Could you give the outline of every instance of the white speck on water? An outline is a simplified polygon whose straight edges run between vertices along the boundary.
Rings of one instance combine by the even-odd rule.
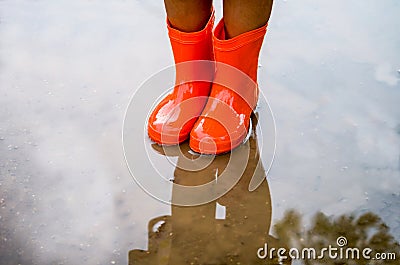
[[[192,155],[197,156],[198,154],[191,150],[189,150],[188,153]]]
[[[2,141],[6,139],[4,137],[0,137],[1,142]]]
[[[165,224],[165,221],[158,221],[157,223],[153,225],[152,230],[154,233],[159,232],[160,227],[164,224]]]
[[[114,264],[115,264],[117,263],[113,260],[109,263]]]

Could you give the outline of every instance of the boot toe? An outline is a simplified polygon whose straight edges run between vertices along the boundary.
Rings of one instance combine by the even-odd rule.
[[[190,133],[190,140],[189,145],[192,150],[198,153],[205,154],[220,154],[228,152],[240,145],[245,138],[247,134],[247,129],[243,126],[238,126],[236,130],[230,131],[226,130],[231,126],[226,126],[221,122],[215,119],[208,117],[201,117],[194,126],[194,127]]]
[[[147,128],[150,139],[159,144],[168,145],[175,145],[181,143],[189,138],[189,134],[197,118],[178,119],[174,119],[165,112],[162,107],[155,110],[150,116],[148,120],[148,124]],[[166,116],[162,118],[159,116]]]
[[[158,144],[167,145],[175,145],[183,142],[188,139],[190,131],[191,126],[183,126],[182,129],[175,128],[167,125],[166,123],[163,127],[163,125],[158,125],[154,126],[154,124],[149,123],[148,126],[148,135],[151,140]]]

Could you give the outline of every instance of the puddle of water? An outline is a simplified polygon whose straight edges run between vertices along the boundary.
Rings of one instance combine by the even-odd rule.
[[[150,197],[133,182],[124,161],[121,139],[123,115],[132,93],[145,78],[172,63],[162,5],[153,1],[109,2],[105,3],[36,1],[27,2],[1,1],[0,7],[0,264],[157,264],[185,264],[189,260],[197,264],[230,264],[258,262],[255,251],[266,242],[273,246],[335,244],[339,234],[347,237],[349,244],[370,245],[390,251],[398,247],[391,237],[400,241],[400,138],[399,129],[400,69],[399,4],[395,1],[349,3],[341,0],[330,3],[314,1],[276,1],[266,40],[260,57],[259,82],[270,103],[275,116],[277,129],[277,151],[275,161],[267,179],[257,190],[251,193],[246,189],[249,174],[245,173],[233,190],[218,200],[208,204],[191,208],[171,207]],[[165,170],[178,181],[199,181],[215,176],[215,170],[223,170],[227,155],[218,158],[201,174],[185,179],[186,173],[165,162]],[[246,172],[251,172],[256,160],[254,156],[247,166]],[[219,18],[221,14],[221,3],[215,3]],[[253,137],[248,143],[254,146],[260,140]],[[260,116],[266,109],[260,106]],[[179,164],[179,156],[173,159]]]
[[[228,164],[232,156],[242,156],[246,157],[241,162],[247,165],[238,183],[227,193],[218,199],[204,205],[188,207],[180,206],[172,206],[170,215],[157,217],[150,220],[148,225],[149,237],[147,250],[134,250],[129,253],[129,264],[258,264],[260,261],[257,256],[248,253],[256,253],[258,248],[268,240],[270,244],[276,247],[284,244],[269,234],[271,222],[271,200],[269,188],[266,180],[253,192],[249,191],[250,181],[255,174],[260,174],[265,180],[265,170],[256,170],[259,160],[259,152],[255,133],[244,145],[236,149],[231,153],[215,157],[211,164],[201,170],[193,171],[182,169],[182,161],[186,164],[185,159],[193,157],[189,152],[188,143],[180,145],[181,153],[178,157],[177,164],[174,173],[174,183],[187,186],[195,186],[212,181],[217,178],[216,186],[222,185],[218,180],[224,172],[231,178],[238,172]],[[172,198],[182,196],[180,189],[172,188]],[[152,229],[158,225],[160,221],[164,222],[156,230]],[[154,146],[160,151],[161,147]]]

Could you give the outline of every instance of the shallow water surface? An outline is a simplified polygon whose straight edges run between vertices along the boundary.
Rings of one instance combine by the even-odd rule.
[[[397,253],[397,259],[375,264],[398,264],[400,233],[400,79],[400,25],[398,1],[298,1],[276,1],[260,58],[259,83],[272,109],[276,124],[276,150],[274,163],[268,173],[268,153],[260,152],[261,143],[269,142],[265,127],[268,107],[262,102],[256,111],[259,120],[254,122],[254,131],[246,143],[231,153],[216,157],[201,171],[185,171],[180,166],[199,158],[188,150],[187,143],[166,151],[133,133],[132,142],[147,148],[149,154],[137,153],[138,159],[149,157],[163,176],[183,185],[191,186],[217,179],[224,171],[231,156],[245,154],[244,171],[238,183],[222,197],[200,206],[191,207],[171,206],[148,195],[133,179],[125,162],[121,137],[125,111],[135,90],[151,75],[172,64],[172,57],[166,32],[164,11],[161,1],[96,1],[0,1],[0,264],[277,264],[277,259],[259,259],[256,252],[267,243],[269,248],[310,247],[320,249],[329,245],[336,246],[338,237],[345,237],[348,247],[371,248],[380,253]],[[267,177],[255,191],[248,190],[252,176]],[[172,199],[183,195],[173,188],[164,191]],[[216,3],[217,18],[221,17],[221,2]],[[234,167],[227,171],[228,177],[239,173]],[[365,260],[351,260],[347,264],[364,264]],[[140,121],[146,113],[137,113],[133,118]],[[136,173],[135,178],[147,175],[150,171]],[[285,263],[306,264],[301,259]],[[333,264],[332,260],[324,259],[325,264]]]

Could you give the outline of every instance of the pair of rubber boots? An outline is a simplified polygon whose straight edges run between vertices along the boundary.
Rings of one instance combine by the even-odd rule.
[[[186,33],[173,28],[167,20],[169,36],[173,52],[176,69],[176,80],[174,89],[157,105],[150,115],[148,121],[148,135],[156,143],[166,145],[173,145],[178,144],[190,138],[189,143],[191,149],[197,153],[208,154],[219,154],[227,152],[240,145],[246,137],[249,129],[250,116],[258,101],[257,71],[259,54],[266,31],[267,25],[240,35],[230,39],[225,39],[224,20],[222,19],[213,32],[214,16],[213,11],[209,20],[202,31]]]

